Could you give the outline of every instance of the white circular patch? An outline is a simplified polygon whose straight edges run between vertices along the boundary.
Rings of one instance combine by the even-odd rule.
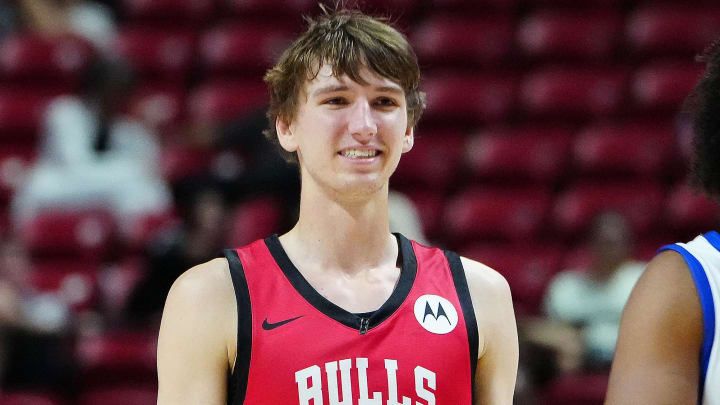
[[[423,328],[432,333],[439,334],[446,334],[454,330],[458,323],[458,314],[456,308],[445,298],[435,295],[423,295],[417,299],[414,305],[414,313],[417,320]]]

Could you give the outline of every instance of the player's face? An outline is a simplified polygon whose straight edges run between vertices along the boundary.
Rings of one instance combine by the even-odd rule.
[[[389,79],[377,75],[367,69],[361,70],[361,77],[366,80],[366,84],[357,83],[346,76],[334,77],[330,66],[324,65],[315,79],[306,83],[304,91],[300,96],[298,111],[289,126],[279,121],[277,127],[281,145],[288,151],[296,151],[301,168],[303,183],[311,181],[343,195],[365,195],[381,189],[397,167],[401,154],[410,150],[413,142],[413,132],[407,125],[408,121],[404,91],[398,84]]]

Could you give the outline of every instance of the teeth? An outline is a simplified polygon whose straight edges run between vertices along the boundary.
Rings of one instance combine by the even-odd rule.
[[[346,151],[342,151],[342,155],[349,158],[362,158],[373,157],[377,155],[377,151],[375,150],[344,150]]]

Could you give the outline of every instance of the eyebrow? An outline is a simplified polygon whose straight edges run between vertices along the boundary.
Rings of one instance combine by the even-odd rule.
[[[322,87],[312,92],[312,96],[316,96],[328,93],[344,91],[348,91],[349,87],[345,85],[340,84],[338,85],[331,85]],[[379,86],[374,88],[375,91],[393,93],[399,95],[405,94],[401,88],[393,86]]]
[[[325,86],[318,89],[312,92],[312,96],[317,96],[322,94],[349,90],[348,86],[342,85],[328,85],[330,86]]]

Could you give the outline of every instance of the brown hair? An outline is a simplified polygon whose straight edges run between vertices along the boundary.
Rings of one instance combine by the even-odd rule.
[[[322,6],[323,14],[316,19],[308,19],[308,29],[285,50],[277,64],[266,73],[264,79],[269,88],[270,102],[267,114],[269,126],[263,133],[276,146],[287,162],[297,163],[297,155],[286,151],[280,147],[275,126],[277,117],[289,124],[293,120],[298,107],[299,97],[307,80],[315,79],[321,66],[326,63],[332,66],[333,74],[338,77],[344,74],[357,83],[366,84],[359,72],[365,67],[378,75],[395,81],[404,89],[408,116],[408,128],[416,125],[425,106],[425,94],[419,90],[420,72],[416,56],[405,36],[383,21],[366,15],[358,11],[345,10],[329,11]]]

